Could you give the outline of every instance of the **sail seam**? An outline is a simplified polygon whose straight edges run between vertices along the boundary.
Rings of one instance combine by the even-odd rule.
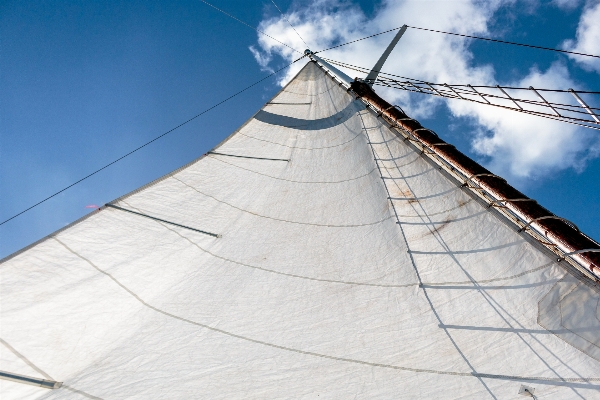
[[[269,175],[260,172],[245,168],[235,164],[231,163],[212,157],[210,158],[212,159],[246,171],[277,180],[295,183],[310,184],[334,184],[347,182],[359,179],[367,176],[374,172],[376,169],[374,168],[370,171],[360,176],[338,181],[299,181],[282,178]]]
[[[433,171],[438,170],[435,168],[430,168],[426,170],[416,173],[412,175],[408,175],[401,177],[399,177],[383,176],[382,179],[397,180],[403,180],[411,178],[413,178],[424,175]],[[391,171],[387,171],[385,172],[389,172]]]
[[[44,371],[42,370],[38,367],[26,357],[22,354],[19,352],[7,342],[1,338],[0,339],[0,343],[30,367],[37,372],[42,375],[49,381],[55,381],[55,379],[53,378]]]
[[[305,225],[324,227],[341,228],[350,228],[368,226],[375,225],[386,221],[392,218],[392,216],[387,217],[377,221],[361,224],[340,225],[326,224],[321,224],[304,222],[292,221],[263,215],[247,210],[241,208],[226,202],[215,197],[211,195],[204,193],[200,191],[194,187],[177,178],[173,177],[176,180],[200,194],[204,196],[208,197],[218,202],[243,212],[263,218],[284,222],[289,223]]]
[[[558,384],[569,382],[591,382],[600,381],[600,378],[568,378],[534,377],[502,375],[471,372],[459,372],[407,367],[366,361],[323,354],[294,348],[260,340],[238,334],[185,318],[169,312],[155,306],[151,305],[109,273],[97,266],[88,259],[73,250],[57,238],[53,237],[54,241],[55,240],[71,253],[83,260],[100,273],[105,275],[133,297],[136,300],[144,306],[156,312],[168,317],[218,333],[235,338],[277,349],[316,357],[368,366],[399,370],[416,373],[426,373],[440,375],[446,375],[495,379],[506,380],[521,380],[550,382]]]
[[[273,144],[282,146],[295,149],[308,150],[315,150],[328,149],[338,147],[346,144],[351,142],[357,138],[361,136],[361,133],[358,134],[351,138],[351,139],[336,145],[319,147],[310,147],[312,148],[307,147],[291,146],[281,143],[271,141],[246,134],[240,132],[240,134],[249,138],[260,141]]]
[[[344,281],[313,277],[288,273],[245,263],[228,258],[209,251],[179,232],[166,226],[164,227],[184,239],[204,253],[221,260],[237,265],[283,276],[320,282],[349,285],[389,288],[399,288],[419,286],[418,282],[406,284],[379,284],[364,282],[348,281]],[[509,280],[519,277],[547,268],[554,264],[550,262],[539,267],[513,275],[504,277],[500,277],[484,280],[479,280],[478,283],[488,283]],[[455,282],[429,282],[423,283],[420,285],[431,286],[458,285],[472,284],[472,281],[459,281]],[[473,287],[474,291],[480,288]],[[465,288],[466,291],[472,288]]]
[[[420,285],[427,286],[462,285],[474,283],[471,281],[439,282],[427,282],[419,284],[418,282],[413,283],[396,285],[392,284],[377,284],[365,282],[345,281],[326,279],[293,274],[248,264],[225,257],[214,253],[204,248],[180,233],[167,227],[167,228],[193,245],[203,252],[221,260],[249,268],[260,270],[266,272],[295,278],[330,283],[361,286],[391,288],[400,288],[418,286]],[[478,283],[487,283],[510,280],[547,268],[553,265],[552,261],[539,267],[513,275],[483,280],[478,280]],[[472,290],[479,290],[478,287],[473,286]],[[472,288],[464,288],[466,290]]]

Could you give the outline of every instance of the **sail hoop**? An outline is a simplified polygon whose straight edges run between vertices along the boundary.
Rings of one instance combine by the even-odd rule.
[[[581,254],[586,253],[600,253],[600,249],[596,248],[591,248],[593,249],[583,249],[563,254],[562,256],[557,258],[557,262],[560,262],[568,257],[572,257],[572,256]],[[594,269],[598,269],[600,272],[600,267],[594,266],[590,266],[590,271],[594,272]]]
[[[492,173],[477,173],[479,174],[475,174],[466,179],[462,186],[463,187],[473,187],[468,184],[473,181],[472,180],[472,179],[477,177],[486,176],[494,177],[501,180],[506,181],[505,179],[499,176]]]
[[[524,202],[530,201],[534,202],[538,202],[535,200],[530,198],[524,197],[524,198],[504,199],[499,199],[491,201],[488,207],[491,207],[498,206],[498,204],[503,203]],[[508,207],[505,205],[503,206],[499,206],[502,207]]]
[[[379,116],[383,115],[383,112],[387,111],[392,108],[398,108],[401,112],[405,113],[403,109],[398,105],[393,105],[382,111],[377,113],[378,117]]]
[[[552,215],[548,215],[550,216],[544,216],[536,218],[533,219],[517,231],[522,232],[526,230],[531,224],[540,220],[547,219],[556,219],[561,220],[569,224],[578,231],[580,232],[580,230],[575,224],[568,220],[564,218],[558,216]]]

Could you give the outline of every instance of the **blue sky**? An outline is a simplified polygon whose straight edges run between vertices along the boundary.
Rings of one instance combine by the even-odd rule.
[[[0,7],[0,199],[0,220],[6,219],[179,124],[284,65],[291,58],[280,45],[198,1],[163,2],[141,1],[87,1],[47,2],[34,0],[26,2],[3,1]],[[495,127],[497,115],[445,102],[398,94],[396,98],[424,124],[474,158],[507,177],[509,181],[555,213],[571,220],[594,239],[600,239],[600,159],[597,151],[599,132],[569,131],[567,138],[577,146],[560,153],[566,146],[550,147],[541,145],[564,139],[562,129],[529,122],[528,131],[547,130],[549,135],[526,142],[522,132],[507,132]],[[382,2],[296,1],[275,0],[313,48],[406,24],[457,31],[551,47],[569,47],[599,54],[589,43],[600,43],[595,32],[582,30],[584,17],[600,6],[597,1],[554,1],[518,0],[502,2],[457,1],[453,2],[393,1]],[[92,211],[85,206],[104,204],[195,159],[224,139],[263,105],[290,76],[282,73],[233,99],[102,172],[0,227],[0,257],[6,256]],[[480,83],[464,79],[484,79],[502,84],[526,81],[536,70],[550,87],[560,88],[568,82],[588,90],[600,90],[600,67],[556,53],[478,41],[439,42],[440,47],[427,47],[438,39],[434,33],[409,31],[395,50],[384,71],[417,78],[444,78],[450,83]],[[212,3],[250,24],[298,46],[271,1],[233,1],[213,0]],[[323,55],[370,68],[392,36],[384,36]],[[515,143],[548,152],[523,160],[508,143]],[[329,33],[318,27],[327,17]],[[584,43],[584,33],[596,39]]]

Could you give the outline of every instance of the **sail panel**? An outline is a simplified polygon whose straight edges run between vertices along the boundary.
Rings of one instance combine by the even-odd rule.
[[[190,398],[355,396],[398,398],[432,397],[503,398],[516,395],[522,382],[536,387],[536,394],[553,393],[563,398],[591,397],[600,387],[600,367],[587,321],[597,314],[597,291],[585,285],[529,236],[518,233],[505,217],[489,207],[404,140],[310,61],[294,80],[224,143],[186,167],[113,203],[138,214],[107,207],[2,263],[2,338],[40,370],[65,386],[50,392],[11,383],[9,396],[79,398],[78,391],[101,398],[148,397]],[[568,318],[561,318],[561,310],[570,310]],[[215,238],[196,230],[219,234]]]

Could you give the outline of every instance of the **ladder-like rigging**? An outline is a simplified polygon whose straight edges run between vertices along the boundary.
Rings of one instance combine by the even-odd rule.
[[[600,98],[600,92],[594,91],[581,91],[570,88],[566,90],[528,87],[520,87],[460,84],[434,83],[412,78],[404,77],[380,71],[377,79],[367,83],[379,86],[452,99],[464,100],[486,105],[498,107],[514,111],[569,123],[596,130],[600,130],[600,108],[591,106],[582,97],[593,98],[597,103]],[[370,69],[325,58],[329,63],[361,73],[370,74]]]

